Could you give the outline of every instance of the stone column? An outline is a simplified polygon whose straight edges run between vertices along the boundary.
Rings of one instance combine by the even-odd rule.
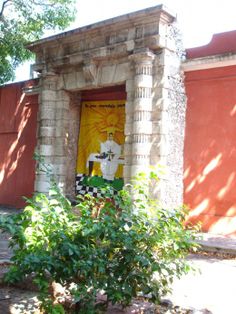
[[[125,157],[125,163],[123,173],[124,180],[125,184],[129,182],[131,178],[132,153],[132,137],[133,115],[133,110],[134,88],[134,82],[133,73],[131,73],[132,75],[126,81],[126,91],[127,95],[126,100],[125,111],[126,115],[124,131],[125,135],[124,153]]]
[[[130,130],[132,133],[131,140],[132,138],[132,150],[131,173],[131,177],[142,171],[147,171],[150,164],[151,137],[152,133],[152,92],[153,84],[152,71],[154,56],[154,54],[148,50],[144,50],[133,54],[130,58],[134,64],[134,77],[133,86],[134,90],[133,107],[133,112],[132,131]]]
[[[57,76],[53,73],[48,73],[42,77],[40,82],[41,86],[41,92],[39,96],[39,103],[38,126],[38,137],[37,150],[40,156],[44,158],[46,164],[52,165],[54,156],[54,142],[56,126],[56,109],[55,111],[57,96]],[[44,172],[38,170],[36,174],[35,185],[35,191],[40,192],[47,192],[49,187],[49,182],[48,178]]]
[[[70,96],[64,89],[59,89],[57,92],[57,101],[55,109],[56,111],[56,126],[54,148],[54,160],[53,169],[55,177],[57,181],[58,185],[65,194],[66,188],[67,174],[68,170],[67,167],[67,163],[70,158],[68,151],[68,147],[70,139],[70,134],[69,130],[70,124]]]
[[[65,143],[66,161],[65,165],[66,169],[65,189],[64,190],[66,196],[73,199],[75,196],[75,182],[76,168],[78,152],[78,144],[79,130],[80,124],[81,100],[80,93],[72,93],[70,94],[69,117],[69,121],[68,126],[66,130],[66,139]]]
[[[176,52],[164,47],[161,52],[155,57],[153,76],[155,88],[153,91],[153,111],[152,115],[153,123],[153,132],[151,158],[151,165],[161,164],[164,168],[165,173],[160,183],[159,191],[157,195],[164,207],[174,207],[183,204],[183,165],[185,114],[186,106],[186,101],[184,91],[183,80],[180,68],[181,59]]]
[[[47,73],[41,79],[41,92],[39,102],[38,136],[38,146],[37,148],[38,152],[44,159],[46,164],[51,168],[54,177],[62,191],[65,192],[66,188],[68,168],[67,170],[68,148],[70,140],[70,97],[68,93],[63,90],[63,86],[59,86],[59,77],[53,73]],[[40,192],[48,192],[49,184],[49,179],[46,174],[39,170],[36,175],[35,186],[35,191]]]

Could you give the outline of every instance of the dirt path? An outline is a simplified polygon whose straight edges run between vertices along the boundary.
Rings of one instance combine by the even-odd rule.
[[[0,290],[0,313],[3,314],[35,314],[39,314],[40,312],[38,308],[38,301],[35,293],[29,291],[18,289],[13,288],[1,287]]]
[[[176,279],[173,285],[173,293],[165,298],[173,303],[172,308],[163,306],[159,307],[156,311],[148,305],[140,301],[136,300],[131,308],[127,309],[125,313],[118,307],[111,307],[107,313],[111,314],[130,313],[128,314],[143,313],[164,313],[169,314],[173,313],[196,314],[236,314],[235,286],[236,278],[236,258],[225,258],[228,256],[216,256],[213,254],[199,255],[194,255],[188,256],[192,264],[200,269],[196,274],[191,273],[183,277],[179,280]],[[16,289],[2,286],[0,289],[0,314],[34,314],[39,314],[38,303],[36,293],[24,290]],[[2,272],[6,271],[6,266],[1,266]],[[188,309],[183,311],[183,308]]]
[[[175,280],[173,287],[173,291],[172,295],[168,296],[172,302],[184,307],[191,307],[200,310],[205,310],[206,313],[223,314],[236,314],[235,284],[236,280],[236,261],[235,256],[229,259],[225,256],[221,257],[209,254],[205,255],[192,255],[189,257],[193,265],[199,268],[200,271],[195,274],[190,273],[179,280]]]

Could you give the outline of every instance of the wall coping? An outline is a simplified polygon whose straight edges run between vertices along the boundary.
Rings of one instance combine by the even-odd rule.
[[[224,54],[209,56],[198,58],[189,59],[183,62],[182,64],[182,68],[184,72],[194,71],[201,70],[216,68],[229,66],[236,65],[236,53],[227,53],[225,54]]]
[[[191,48],[186,49],[186,55],[187,59],[192,59],[223,54],[230,53],[236,53],[236,30],[232,30],[234,31],[229,31],[221,33],[214,34],[211,39],[209,43],[203,46],[202,46]]]

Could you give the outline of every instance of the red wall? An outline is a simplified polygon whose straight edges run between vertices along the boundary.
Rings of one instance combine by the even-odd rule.
[[[186,129],[184,159],[184,200],[191,210],[188,221],[194,223],[202,221],[202,231],[207,231],[236,236],[236,110],[236,66],[185,72],[185,83],[188,100],[186,118]],[[36,143],[36,134],[38,103],[37,96],[26,96],[21,89],[25,87],[26,82],[0,87],[0,203],[20,207],[25,206],[21,196],[31,196],[34,186],[35,163],[32,158]],[[102,89],[93,94],[91,91],[83,92],[82,96],[83,100],[103,99],[110,91],[115,96],[123,99],[125,95],[124,86],[118,86],[115,91]],[[36,83],[28,81],[27,85]]]
[[[185,202],[191,210],[189,218],[189,221],[194,222],[202,221],[202,230],[229,235],[236,235],[236,65],[227,67],[189,72],[185,73],[185,78],[186,93],[188,98],[187,105],[186,128],[185,149],[184,154],[185,170],[184,175],[185,179],[184,183],[185,189]]]
[[[37,96],[26,96],[21,89],[29,85],[35,84],[34,81],[15,83],[0,87],[0,171],[0,204],[9,205],[16,207],[20,207],[24,206],[24,202],[21,196],[31,196],[34,188],[34,183],[35,163],[32,158],[36,143],[36,133],[37,121],[38,101]]]

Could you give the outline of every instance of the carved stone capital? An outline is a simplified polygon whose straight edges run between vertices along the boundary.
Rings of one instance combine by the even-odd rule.
[[[135,70],[135,75],[141,77],[143,81],[144,76],[145,77],[152,77],[152,75],[153,61],[155,57],[155,54],[153,53],[148,49],[141,49],[137,51],[134,54],[129,57],[134,66]]]
[[[147,48],[142,48],[144,49],[135,50],[134,53],[128,58],[136,64],[142,63],[146,63],[147,62],[151,64],[155,57],[155,54]]]
[[[49,91],[55,91],[57,88],[58,79],[58,75],[55,72],[51,71],[44,71],[41,76],[41,80],[40,80],[42,87],[43,87],[42,92]]]

